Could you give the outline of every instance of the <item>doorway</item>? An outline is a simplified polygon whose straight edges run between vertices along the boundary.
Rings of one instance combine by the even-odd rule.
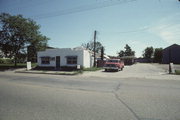
[[[56,56],[56,69],[60,69],[60,56]]]

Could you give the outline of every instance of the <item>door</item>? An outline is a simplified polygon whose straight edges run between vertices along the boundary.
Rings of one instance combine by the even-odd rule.
[[[60,56],[56,56],[56,68],[59,69],[60,67]]]

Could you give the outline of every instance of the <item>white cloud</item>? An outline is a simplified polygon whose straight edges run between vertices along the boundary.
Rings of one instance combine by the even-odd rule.
[[[158,36],[167,43],[169,44],[173,44],[175,43],[180,44],[180,13],[176,13],[176,14],[163,18],[157,23],[150,28],[149,31],[150,32],[153,34],[156,34],[154,35]]]

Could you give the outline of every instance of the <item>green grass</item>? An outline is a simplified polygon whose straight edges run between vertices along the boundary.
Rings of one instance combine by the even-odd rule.
[[[14,64],[0,64],[0,67],[15,67]],[[24,63],[19,63],[18,62],[17,67],[22,67],[27,65]]]
[[[14,63],[10,63],[12,64],[0,64],[0,66],[5,66],[14,67]],[[26,67],[26,63],[16,63],[18,64],[16,65],[21,67],[22,66]],[[38,66],[37,65],[37,63],[32,63],[32,67]]]
[[[26,63],[17,63],[17,64],[16,68],[13,63],[9,64],[0,64],[0,71],[2,71],[10,69],[22,68],[26,68]],[[32,67],[38,66],[37,65],[37,63],[32,63]]]
[[[175,70],[175,74],[178,75],[180,75],[180,70]]]
[[[83,71],[97,71],[103,69],[101,68],[96,67],[92,67],[90,68],[84,68]]]

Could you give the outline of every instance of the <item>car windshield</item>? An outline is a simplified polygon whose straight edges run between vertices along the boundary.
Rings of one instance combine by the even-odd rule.
[[[107,62],[113,62],[118,63],[120,61],[116,60],[107,60]]]
[[[116,65],[114,64],[106,64],[105,67],[116,67]]]

